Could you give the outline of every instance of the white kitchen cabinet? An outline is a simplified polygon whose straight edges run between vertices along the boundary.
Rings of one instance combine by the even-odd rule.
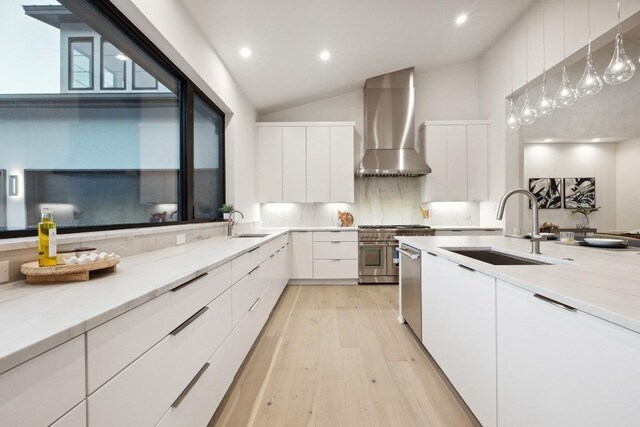
[[[257,134],[258,160],[258,191],[259,197],[262,202],[283,202],[283,131],[282,127],[257,127]]]
[[[330,128],[330,198],[332,202],[336,202],[353,203],[355,199],[354,184],[354,132],[353,127],[349,126],[334,127]]]
[[[421,179],[421,202],[444,201],[482,201],[488,199],[488,123],[481,121],[453,121],[451,122],[426,122],[419,128],[419,135],[425,145],[425,159],[433,171]]]
[[[422,307],[422,342],[483,426],[496,426],[496,382],[495,279],[423,251],[422,262]]]
[[[258,162],[258,193],[260,202],[341,202],[351,203],[355,201],[354,190],[355,181],[354,172],[354,122],[329,122],[290,123],[258,123],[257,128]]]
[[[53,427],[86,427],[87,423],[87,412],[86,401],[83,400],[82,402],[50,426]]]
[[[309,231],[297,231],[291,232],[291,279],[313,279],[313,233]]]
[[[327,127],[309,127],[307,130],[307,142],[306,146],[307,152],[306,164],[307,190],[307,202],[331,202],[331,128]]]
[[[282,152],[283,159],[282,180],[282,201],[291,202],[306,202],[306,189],[307,185],[306,176],[306,127],[283,127]]]
[[[640,419],[640,335],[631,331],[577,310],[572,311],[535,297],[533,293],[502,282],[498,281],[497,296],[497,332],[498,424],[504,426],[637,426]]]
[[[85,363],[84,336],[79,336],[44,353],[0,375],[0,426],[45,426],[51,424],[84,399],[85,393]]]

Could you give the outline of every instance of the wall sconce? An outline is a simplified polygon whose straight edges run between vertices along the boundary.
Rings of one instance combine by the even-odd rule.
[[[18,189],[19,191],[18,184],[18,175],[10,175],[9,178],[9,188],[8,190],[9,196],[18,196]]]

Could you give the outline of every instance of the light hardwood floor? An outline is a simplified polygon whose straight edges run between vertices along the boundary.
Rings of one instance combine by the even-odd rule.
[[[422,349],[406,326],[397,321],[397,286],[377,285],[373,286],[288,286],[209,426],[471,426],[478,424],[449,388],[427,353]]]

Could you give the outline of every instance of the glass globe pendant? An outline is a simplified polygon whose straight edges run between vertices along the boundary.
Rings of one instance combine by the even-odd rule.
[[[536,115],[539,117],[546,117],[550,116],[553,112],[555,108],[554,102],[548,95],[546,79],[546,74],[544,74],[543,79],[542,90],[539,98],[535,108]]]
[[[519,124],[523,126],[525,125],[529,125],[535,122],[536,118],[537,118],[535,109],[531,105],[529,101],[528,88],[525,93],[524,99],[524,103],[520,112],[518,119]]]
[[[562,77],[561,84],[558,90],[554,99],[554,103],[555,107],[560,109],[569,107],[574,104],[577,98],[576,92],[571,83],[569,79],[567,70],[565,65],[562,71]]]
[[[610,85],[617,85],[628,81],[635,74],[635,67],[633,63],[629,58],[623,48],[622,36],[617,33],[615,45],[614,55],[603,76],[605,82]]]
[[[520,125],[518,117],[517,107],[518,106],[514,105],[513,98],[510,98],[510,112],[507,118],[506,123],[506,129],[509,131],[514,132],[519,129]]]
[[[593,64],[593,62],[590,42],[589,41],[585,70],[576,88],[576,92],[579,97],[588,97],[596,95],[602,90],[603,84],[602,80],[598,75]]]

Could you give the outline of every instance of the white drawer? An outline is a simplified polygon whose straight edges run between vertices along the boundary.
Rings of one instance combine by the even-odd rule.
[[[84,399],[85,391],[85,367],[84,334],[42,354],[0,375],[0,423],[3,427],[16,426],[46,426],[52,423]]]
[[[235,284],[232,288],[232,302],[233,326],[237,325],[242,318],[259,297],[263,291],[260,288],[264,283],[263,277],[264,265],[261,264]]]
[[[197,311],[231,286],[231,267],[227,263],[152,300],[123,314],[112,320],[87,332],[87,374],[88,390],[90,394],[136,359]]]
[[[186,322],[119,374],[89,397],[88,402],[89,425],[93,427],[123,425],[147,426],[156,424],[232,330],[231,299],[231,290],[228,290],[207,306],[209,310],[199,311]]]
[[[51,427],[86,427],[87,415],[86,405],[86,401],[84,399],[81,403],[74,408],[53,424],[52,423]]]
[[[231,261],[232,271],[232,283],[235,283],[242,278],[257,266],[261,264],[265,260],[288,242],[288,235],[284,235],[255,248],[250,251]]]
[[[314,279],[358,279],[358,260],[314,260]]]
[[[358,231],[317,231],[313,233],[313,241],[317,242],[322,241],[345,241],[358,242]]]
[[[313,258],[316,260],[351,259],[358,259],[358,242],[313,242]]]

